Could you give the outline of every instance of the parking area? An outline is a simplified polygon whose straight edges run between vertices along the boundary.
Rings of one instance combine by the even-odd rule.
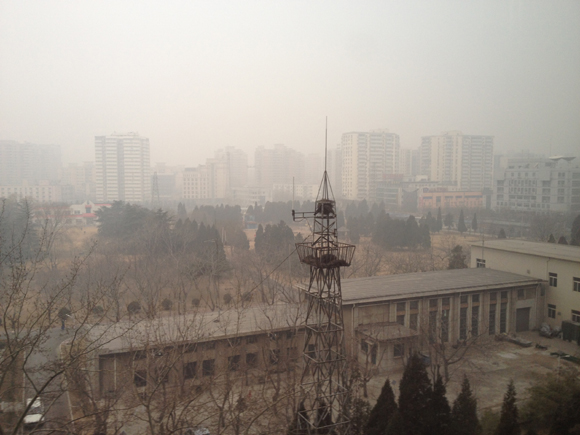
[[[470,349],[462,361],[453,366],[451,379],[447,386],[447,396],[451,404],[460,390],[460,386],[464,373],[468,376],[474,393],[478,400],[478,408],[480,412],[486,409],[496,410],[500,408],[507,385],[513,378],[519,400],[525,399],[527,395],[527,389],[535,383],[542,375],[557,371],[558,367],[567,366],[580,370],[580,365],[565,360],[549,354],[560,351],[580,358],[580,347],[574,342],[568,342],[558,338],[551,339],[539,336],[537,330],[517,334],[518,336],[533,343],[532,347],[522,347],[506,341],[495,341],[483,346],[474,347]],[[369,396],[372,405],[376,401],[387,375],[373,377],[368,386]],[[402,369],[389,374],[396,395],[398,393],[399,383],[402,376]],[[547,347],[547,349],[536,348],[536,344]]]

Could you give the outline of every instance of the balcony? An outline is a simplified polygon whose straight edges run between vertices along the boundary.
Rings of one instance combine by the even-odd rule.
[[[327,246],[312,245],[311,243],[298,243],[296,246],[297,252],[302,263],[318,268],[328,268],[345,267],[350,266],[356,246],[343,243],[337,243]]]

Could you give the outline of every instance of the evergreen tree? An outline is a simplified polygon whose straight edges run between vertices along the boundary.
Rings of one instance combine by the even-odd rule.
[[[570,245],[580,246],[580,215],[578,215],[574,220],[572,224],[571,231],[571,236]]]
[[[404,245],[411,248],[415,248],[421,241],[421,236],[418,224],[415,217],[412,214],[407,220],[405,224],[404,237],[403,235]]]
[[[472,394],[468,378],[465,376],[462,383],[461,391],[454,402],[451,414],[451,429],[450,433],[453,435],[475,435],[480,433],[480,426],[477,414],[477,400]]]
[[[445,227],[446,225],[449,230],[453,225],[453,215],[450,213],[448,213],[445,217],[444,221]]]
[[[501,228],[498,235],[498,239],[506,239],[507,237],[504,229],[502,228]]]
[[[369,404],[366,400],[359,398],[355,398],[352,402],[350,416],[350,435],[367,435],[368,432],[365,429],[367,426],[371,409]]]
[[[554,234],[550,234],[547,242],[550,243],[556,243],[556,241],[553,235]]]
[[[431,241],[429,227],[426,223],[423,223],[420,228],[421,238],[421,244],[423,248],[427,249],[431,247]]]
[[[433,418],[431,426],[431,435],[448,435],[451,423],[451,409],[448,401],[446,397],[446,388],[439,373],[433,387],[433,393],[431,401],[431,414]]]
[[[461,233],[463,233],[468,230],[467,229],[464,218],[464,214],[462,209],[461,209],[458,222],[458,231]]]
[[[467,268],[466,256],[463,252],[462,245],[456,245],[452,250],[449,258],[449,262],[448,269],[460,269]]]
[[[400,435],[405,433],[405,427],[403,419],[400,412],[396,411],[393,415],[385,432],[383,433],[386,435]]]
[[[568,243],[565,237],[565,236],[562,235],[559,239],[557,244],[568,245]]]
[[[264,230],[261,224],[259,224],[258,227],[255,237],[254,249],[256,253],[260,254],[263,253],[265,240],[264,239]]]
[[[391,386],[390,380],[387,378],[382,388],[381,394],[378,398],[376,403],[370,413],[366,427],[365,435],[383,435],[391,418],[397,411],[397,405],[395,399],[394,393]]]
[[[434,420],[431,411],[432,386],[422,359],[418,353],[413,353],[409,359],[405,368],[400,384],[399,409],[405,428],[402,433],[406,435],[427,435],[431,433],[430,423]]]
[[[441,231],[443,227],[443,223],[442,218],[441,208],[439,206],[438,210],[437,219],[437,232]]]
[[[478,227],[477,217],[475,213],[474,216],[472,220],[471,227],[472,225],[472,229],[475,233],[477,231]]]
[[[518,420],[518,409],[516,403],[516,393],[513,381],[510,381],[506,394],[504,396],[504,400],[502,406],[499,425],[494,435],[520,435],[521,432]]]

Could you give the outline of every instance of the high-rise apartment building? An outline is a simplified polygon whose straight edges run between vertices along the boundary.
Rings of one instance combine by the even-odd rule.
[[[455,183],[461,190],[478,191],[485,189],[491,189],[493,184],[493,150],[494,140],[493,136],[473,135],[464,135],[459,131],[449,131],[437,136],[423,136],[420,151],[420,174],[427,175],[431,181],[450,182]]]
[[[61,154],[59,145],[40,145],[28,143],[21,143],[14,141],[2,140],[0,143],[0,185],[11,185],[16,186],[25,185],[33,185],[44,181],[54,182],[58,181],[61,167]]]
[[[580,166],[577,158],[557,156],[548,159],[542,158],[520,158],[508,159],[506,167],[501,171],[496,172],[495,186],[492,198],[492,206],[497,210],[507,210],[545,212],[580,212]]]
[[[151,200],[150,156],[149,138],[140,137],[138,133],[114,134],[107,136],[95,136],[96,166],[96,190],[98,202],[108,202],[119,200],[130,202],[145,202]]]
[[[351,132],[343,134],[341,143],[342,159],[342,194],[345,199],[368,200],[375,200],[377,185],[384,179],[387,174],[395,174],[399,173],[400,148],[399,135],[384,129],[367,132]]]
[[[305,159],[303,154],[282,144],[277,144],[271,149],[267,149],[262,146],[258,147],[255,152],[255,159],[254,163],[256,184],[262,187],[272,187],[273,184],[285,184],[292,183],[293,176],[296,183],[302,183],[305,179]]]
[[[83,164],[71,163],[61,169],[60,183],[63,187],[63,200],[70,202],[82,202],[86,200],[95,201],[96,199],[95,167],[94,162],[84,162]]]
[[[228,184],[227,188],[228,192],[232,186],[240,187],[248,184],[248,156],[243,150],[230,146],[223,148],[215,152],[215,160],[224,163],[227,169]]]
[[[400,149],[400,160],[399,169],[402,174],[406,176],[414,176],[419,174],[419,161],[420,161],[418,149]]]

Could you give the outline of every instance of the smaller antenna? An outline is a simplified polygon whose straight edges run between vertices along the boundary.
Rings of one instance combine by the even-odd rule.
[[[325,161],[324,170],[326,173],[327,169],[327,140],[328,122],[328,117],[326,116],[325,135]]]

